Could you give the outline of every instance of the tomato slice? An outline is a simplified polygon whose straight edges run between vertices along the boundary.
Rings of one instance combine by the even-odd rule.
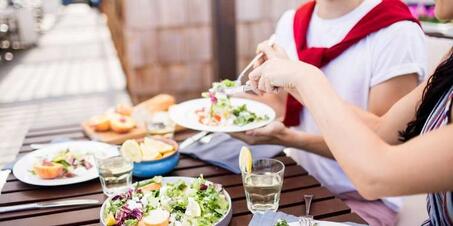
[[[216,122],[220,122],[222,118],[221,117],[221,116],[217,114],[216,113],[213,117]]]

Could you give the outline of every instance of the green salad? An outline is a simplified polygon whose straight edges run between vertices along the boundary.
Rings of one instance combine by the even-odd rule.
[[[227,212],[229,207],[229,203],[224,194],[222,186],[205,180],[202,177],[195,179],[191,184],[181,180],[174,183],[162,183],[162,177],[155,177],[145,183],[137,183],[136,187],[127,192],[113,197],[106,205],[103,218],[106,225],[123,225],[128,226],[151,225],[190,226],[192,225],[203,226],[215,225]]]
[[[236,82],[229,80],[224,80],[221,82],[217,82],[213,83],[213,87],[207,92],[202,93],[202,96],[210,99],[210,106],[207,108],[197,109],[196,113],[198,118],[198,121],[202,124],[211,126],[228,125],[232,125],[243,126],[248,124],[270,119],[267,115],[260,116],[253,112],[249,110],[245,104],[237,106],[233,106],[231,102],[230,96],[225,94],[225,89],[235,87],[237,86]]]
[[[286,220],[282,219],[278,219],[276,224],[273,226],[289,226],[288,222]]]

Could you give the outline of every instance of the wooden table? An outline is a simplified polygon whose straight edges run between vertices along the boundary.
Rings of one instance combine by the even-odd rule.
[[[301,215],[304,208],[303,194],[314,194],[315,198],[311,210],[316,219],[328,220],[342,222],[347,221],[361,223],[365,223],[359,216],[353,213],[343,202],[322,186],[302,168],[289,158],[285,156],[275,157],[286,164],[285,178],[282,190],[280,205],[280,210],[290,214]],[[81,198],[105,200],[106,196],[102,192],[99,181],[95,180],[75,185],[55,187],[41,187],[29,185],[19,181],[11,174],[0,195],[0,206],[59,199]],[[246,226],[252,217],[247,208],[242,184],[241,177],[223,169],[210,165],[205,162],[182,156],[177,168],[170,174],[174,176],[184,176],[195,177],[201,174],[211,181],[223,184],[233,199],[233,218],[230,225]],[[100,205],[89,207],[75,207],[25,211],[0,214],[0,225],[19,226],[64,225],[99,225],[99,215]],[[30,144],[39,143],[46,143],[59,138],[69,138],[75,140],[84,140],[88,139],[83,133],[78,123],[41,128],[33,128],[29,130],[19,153],[18,158],[31,151]],[[188,131],[177,134],[176,138],[179,142],[194,133]]]

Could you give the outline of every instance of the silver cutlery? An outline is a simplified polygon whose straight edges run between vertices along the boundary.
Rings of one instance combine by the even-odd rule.
[[[209,134],[204,137],[200,139],[200,143],[205,144],[211,143],[210,142],[215,135],[215,133],[211,133]]]
[[[232,95],[237,93],[241,93],[251,91],[253,90],[252,86],[248,84],[244,84],[246,85],[242,85],[230,88],[225,89],[225,91],[224,91],[226,95]]]
[[[245,75],[258,60],[264,56],[264,52],[261,52],[255,56],[250,62],[241,72],[235,81],[236,85],[235,87],[227,88],[224,91],[226,95],[232,95],[238,93],[251,91],[252,89],[251,85],[247,84],[242,85],[242,80]],[[274,45],[275,41],[275,34],[272,34],[268,41],[268,45],[270,46]]]
[[[258,61],[262,56],[263,58],[264,54],[265,53],[261,52],[260,53],[256,55],[248,65],[242,70],[237,79],[236,82],[237,85],[242,85],[242,79],[247,71],[254,65],[256,61]],[[272,34],[270,38],[268,40],[268,45],[270,46],[274,45],[276,36],[274,35],[276,34]]]
[[[187,139],[180,143],[179,148],[182,149],[183,149],[198,141],[209,134],[211,133],[207,131],[202,131],[188,138]]]
[[[52,208],[59,207],[77,206],[86,205],[96,205],[100,203],[100,201],[99,200],[89,199],[76,199],[72,200],[54,201],[36,203],[24,204],[10,206],[0,207],[0,213],[4,213],[9,212],[36,209]]]
[[[311,195],[304,195],[305,207],[305,215],[299,218],[299,225],[302,226],[311,226],[315,225],[314,218],[310,213],[311,203],[313,199],[314,195],[310,194]]]

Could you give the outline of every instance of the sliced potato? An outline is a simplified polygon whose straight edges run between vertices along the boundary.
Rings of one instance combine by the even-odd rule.
[[[172,152],[167,152],[162,155],[163,159],[164,158],[173,154],[174,153],[176,152],[174,151],[170,151]]]
[[[171,145],[161,141],[155,139],[149,138],[148,137],[144,139],[144,144],[145,144],[150,147],[151,147],[158,152],[162,154],[169,152],[170,152],[174,151],[174,147]]]
[[[157,159],[157,157],[161,155],[161,154],[150,146],[145,144],[146,143],[141,143],[140,146],[141,153],[142,155],[142,159],[145,161],[153,160]]]

